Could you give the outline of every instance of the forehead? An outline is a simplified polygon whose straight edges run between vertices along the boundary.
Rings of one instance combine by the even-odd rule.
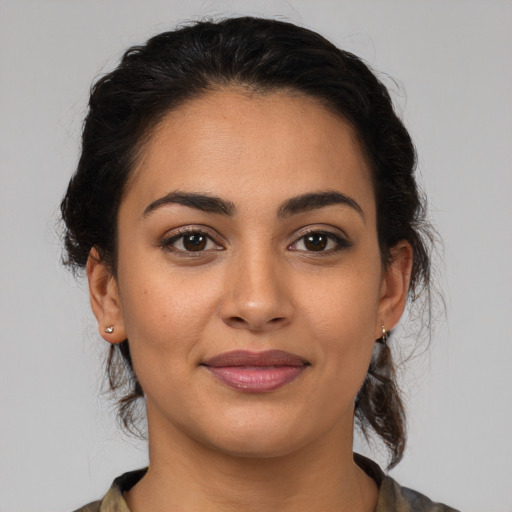
[[[315,190],[335,189],[358,196],[373,196],[369,166],[354,130],[348,122],[325,108],[320,101],[300,93],[285,91],[258,93],[236,88],[230,88],[207,93],[184,104],[164,117],[144,146],[128,188],[128,196],[135,187],[138,198],[147,202],[173,190],[190,190],[214,193],[236,202],[238,196],[245,201],[244,192],[275,197],[276,201]]]

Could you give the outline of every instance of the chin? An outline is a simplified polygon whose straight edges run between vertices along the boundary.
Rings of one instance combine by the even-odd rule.
[[[308,444],[308,440],[315,439],[314,432],[301,431],[297,424],[291,425],[282,417],[280,422],[276,414],[270,422],[268,418],[253,417],[230,425],[220,424],[214,430],[210,429],[208,433],[204,432],[203,443],[216,451],[235,457],[248,458],[270,458],[288,455]]]
[[[238,437],[223,441],[218,441],[210,444],[210,448],[229,456],[237,458],[258,459],[275,458],[285,456],[298,450],[304,444],[299,442],[294,442],[290,440],[290,436],[268,436],[268,433],[261,433]]]

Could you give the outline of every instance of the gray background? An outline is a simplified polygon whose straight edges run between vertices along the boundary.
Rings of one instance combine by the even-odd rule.
[[[317,30],[342,47],[363,56],[375,69],[395,78],[396,84],[383,74],[418,147],[422,179],[429,194],[433,218],[445,243],[438,284],[445,292],[447,319],[439,324],[429,351],[406,363],[403,380],[409,409],[410,439],[404,462],[392,473],[402,483],[466,511],[512,511],[512,269],[512,177],[512,3],[508,1],[417,0],[375,1],[146,1],[124,0],[96,1],[0,1],[0,512],[71,510],[103,494],[117,474],[145,464],[145,444],[124,438],[117,430],[110,402],[101,395],[104,343],[96,333],[83,280],[77,282],[59,265],[60,249],[56,233],[58,204],[77,160],[80,129],[91,82],[95,76],[112,68],[124,48],[183,21],[209,15],[248,14],[278,16]],[[412,340],[402,341],[406,351]],[[374,458],[384,460],[376,448]]]

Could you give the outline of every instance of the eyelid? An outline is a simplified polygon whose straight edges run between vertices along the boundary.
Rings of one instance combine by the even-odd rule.
[[[336,236],[340,238],[345,239],[348,243],[350,240],[350,238],[344,230],[338,227],[327,224],[315,224],[311,225],[305,226],[298,230],[294,236],[298,238],[297,239],[312,233],[322,233],[328,235]]]
[[[214,250],[225,250],[225,242],[220,242],[218,238],[223,239],[217,232],[206,226],[202,225],[188,225],[186,226],[178,227],[168,231],[166,234],[159,238],[157,245],[164,249],[171,250],[179,254],[184,254],[188,256],[198,256],[206,252],[214,252],[211,250],[206,250],[194,252],[195,251],[186,251],[172,247],[172,244],[187,234],[201,234],[205,236],[217,246],[222,248]]]
[[[304,252],[312,255],[316,253],[317,256],[332,254],[341,250],[350,248],[354,245],[344,231],[339,228],[333,226],[319,225],[303,227],[298,233],[296,233],[294,241],[289,244],[288,245],[289,250],[295,250],[298,252]],[[338,245],[334,248],[322,251],[310,251],[299,249],[290,249],[294,245],[296,244],[307,236],[312,234],[320,234],[331,238]]]
[[[176,253],[189,256],[199,256],[202,254],[225,250],[227,243],[221,235],[215,230],[205,225],[186,225],[169,230],[166,234],[159,238],[157,245],[162,248],[174,251]],[[352,247],[353,244],[345,232],[341,228],[330,225],[323,224],[319,225],[312,225],[303,227],[296,232],[292,241],[286,245],[290,248],[308,235],[313,234],[321,234],[331,238],[338,245],[335,248],[324,251],[318,251],[318,255],[332,253],[344,249]],[[195,252],[178,249],[172,246],[180,237],[192,233],[196,233],[204,235],[218,247],[214,250],[210,249]],[[316,251],[306,251],[300,250],[300,252],[308,252],[313,253]]]

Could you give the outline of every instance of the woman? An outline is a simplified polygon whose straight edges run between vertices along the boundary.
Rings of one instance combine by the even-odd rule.
[[[216,23],[204,22],[156,36],[143,46],[128,50],[117,69],[100,79],[92,90],[80,162],[62,205],[69,265],[86,268],[92,306],[101,334],[111,345],[108,369],[112,389],[125,391],[119,402],[121,419],[128,428],[136,428],[136,403],[143,396],[147,413],[150,468],[126,474],[117,479],[104,499],[80,509],[85,511],[234,510],[382,511],[453,510],[395,483],[372,462],[352,452],[354,421],[365,431],[374,430],[390,450],[390,467],[399,462],[405,446],[404,410],[397,390],[388,338],[403,313],[408,297],[412,303],[422,293],[428,297],[429,276],[428,227],[414,178],[415,154],[411,139],[394,112],[386,89],[358,58],[340,50],[312,31],[274,20],[239,18]]]

